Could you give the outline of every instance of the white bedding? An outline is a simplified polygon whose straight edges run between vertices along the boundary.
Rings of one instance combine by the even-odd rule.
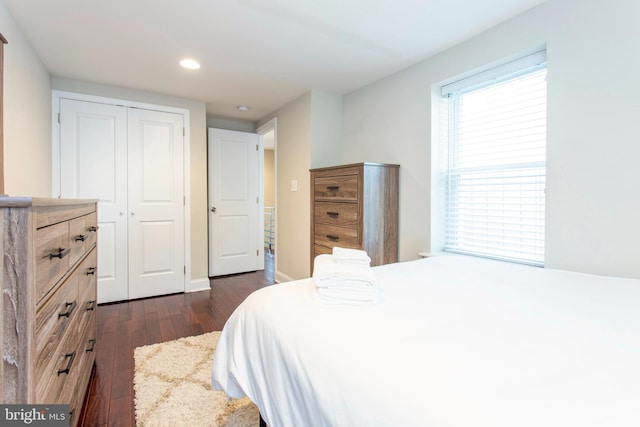
[[[233,397],[248,396],[257,406],[269,427],[349,426],[510,427],[588,426],[640,427],[640,280],[620,279],[530,267],[459,256],[439,256],[417,261],[381,266],[374,269],[384,293],[383,303],[365,306],[328,305],[312,299],[313,281],[308,279],[269,286],[250,295],[231,316],[223,330],[214,358],[213,386]]]

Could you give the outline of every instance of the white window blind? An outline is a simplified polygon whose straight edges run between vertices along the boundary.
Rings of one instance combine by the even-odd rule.
[[[485,78],[479,79],[477,75],[453,84],[446,90],[449,128],[448,137],[448,164],[446,173],[445,206],[445,251],[463,253],[543,266],[544,257],[546,146],[546,65],[538,53],[532,64],[521,64],[515,71],[513,66],[482,73]]]

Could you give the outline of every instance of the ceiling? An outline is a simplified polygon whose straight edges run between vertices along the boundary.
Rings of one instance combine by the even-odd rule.
[[[348,93],[437,53],[544,1],[539,0],[102,0],[0,0],[8,7],[18,24],[52,76],[119,86],[204,101],[208,115],[239,120],[256,121],[312,89],[341,94]],[[188,56],[202,63],[200,70],[185,70],[177,63]],[[238,105],[250,106],[248,112],[238,112]]]

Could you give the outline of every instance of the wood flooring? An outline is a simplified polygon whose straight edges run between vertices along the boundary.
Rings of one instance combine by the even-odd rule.
[[[98,306],[98,337],[95,369],[87,395],[80,425],[89,427],[106,426],[124,427],[135,426],[133,399],[134,349],[139,346],[162,342],[222,329],[226,321],[233,311],[251,292],[273,283],[273,259],[267,254],[264,270],[254,272],[211,279],[211,290],[151,298]]]

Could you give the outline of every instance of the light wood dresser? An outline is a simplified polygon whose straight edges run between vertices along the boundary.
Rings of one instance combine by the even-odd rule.
[[[358,163],[331,167],[311,169],[311,272],[313,268],[313,260],[318,254],[331,253],[334,246],[366,250],[371,260],[372,266],[398,262],[398,207],[399,165],[371,163]]]
[[[97,214],[96,201],[0,197],[0,228],[2,235],[3,270],[1,279],[3,295],[1,303],[2,315],[2,398],[4,403],[70,404],[71,426],[77,424],[94,363],[96,340]]]

